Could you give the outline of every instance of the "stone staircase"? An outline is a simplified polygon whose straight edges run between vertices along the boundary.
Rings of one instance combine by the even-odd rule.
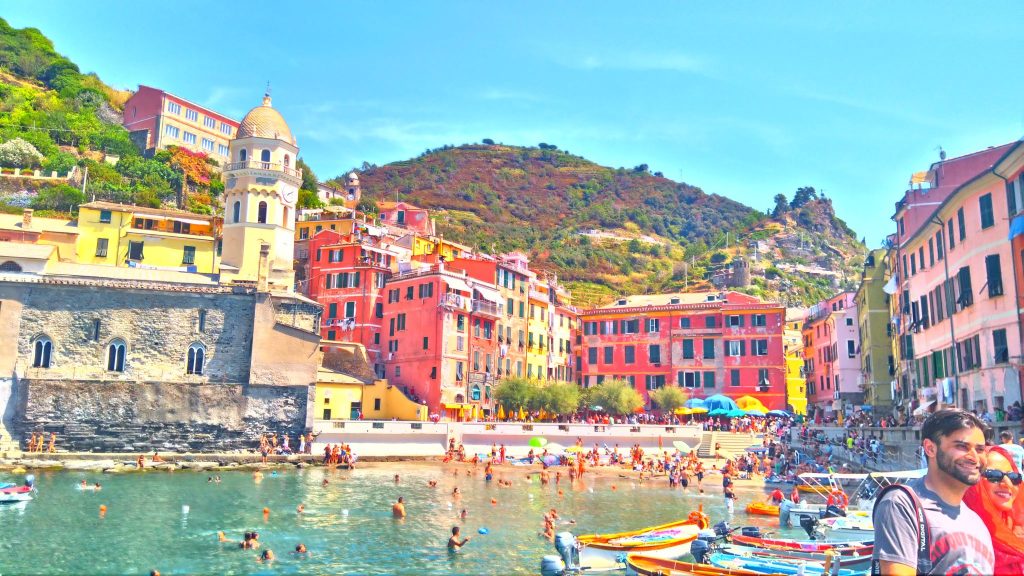
[[[698,456],[705,458],[714,458],[714,448],[716,443],[720,444],[722,452],[727,452],[737,456],[744,454],[747,448],[751,446],[761,446],[763,441],[763,434],[758,434],[727,432],[704,432],[702,437],[701,446],[698,452]],[[710,435],[710,439],[706,436]]]

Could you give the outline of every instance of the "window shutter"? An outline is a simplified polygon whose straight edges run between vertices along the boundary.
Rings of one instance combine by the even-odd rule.
[[[739,327],[744,327],[745,323],[745,317],[744,315],[740,315],[738,316],[739,322]]]
[[[740,340],[740,356],[745,356],[746,354],[745,341]]]

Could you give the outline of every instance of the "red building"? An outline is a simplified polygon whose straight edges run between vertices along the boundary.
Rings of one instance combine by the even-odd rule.
[[[374,363],[379,376],[383,377],[384,356],[381,344],[384,319],[383,290],[389,274],[393,256],[386,251],[351,241],[350,235],[331,230],[323,230],[308,240],[308,275],[303,284],[305,294],[323,305],[324,311],[321,323],[321,337],[327,340],[361,343],[366,347],[370,358]]]
[[[151,152],[174,145],[205,153],[223,164],[229,160],[229,143],[236,134],[240,122],[160,89],[140,85],[138,89],[125,103],[122,122],[139,148],[145,152]]]
[[[385,225],[409,230],[421,236],[433,236],[435,232],[433,222],[430,217],[429,210],[424,208],[420,208],[404,202],[396,202],[380,201],[378,203],[380,222]]]
[[[624,297],[607,306],[581,312],[582,331],[580,353],[582,385],[589,387],[611,378],[622,378],[630,381],[645,398],[650,391],[666,386],[680,386],[694,398],[722,394],[735,398],[744,395],[756,397],[769,409],[786,409],[786,382],[783,340],[785,308],[775,303],[764,302],[754,297],[735,292],[707,292]]]

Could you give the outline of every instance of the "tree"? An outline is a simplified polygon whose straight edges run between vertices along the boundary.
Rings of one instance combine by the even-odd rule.
[[[492,390],[492,396],[498,404],[504,406],[506,411],[530,405],[539,388],[535,382],[524,378],[506,378],[498,383]]]
[[[603,410],[614,415],[624,415],[633,413],[644,404],[643,398],[628,381],[621,379],[612,379],[604,382],[591,389],[589,396],[590,407],[601,406]]]
[[[775,195],[774,199],[775,205],[770,215],[774,218],[780,218],[785,212],[789,210],[789,205],[786,196],[782,193]]]
[[[313,171],[304,161],[301,157],[296,160],[296,169],[302,170],[302,183],[299,190],[306,190],[316,192],[318,189],[318,181],[317,177]]]
[[[494,145],[495,143],[493,139],[488,138],[484,138],[481,142],[485,145]]]
[[[796,209],[801,207],[808,203],[809,201],[817,199],[817,191],[812,187],[807,186],[798,188],[790,204],[790,208]]]
[[[673,386],[668,386],[656,390],[649,393],[649,397],[654,404],[663,411],[670,412],[683,406],[689,397],[684,391],[677,387]]]
[[[61,184],[56,186],[45,188],[39,191],[36,196],[31,202],[31,208],[39,210],[51,210],[72,213],[78,206],[86,201],[85,195],[77,188],[65,184]]]
[[[315,191],[304,189],[299,189],[298,196],[297,207],[301,209],[312,209],[323,208],[325,205],[319,197],[319,194]]]
[[[531,407],[541,408],[550,413],[557,414],[569,414],[575,412],[579,409],[582,397],[580,389],[576,384],[565,382],[555,382],[537,390],[536,400]]]

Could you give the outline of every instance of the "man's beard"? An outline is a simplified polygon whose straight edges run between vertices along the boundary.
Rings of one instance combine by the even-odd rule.
[[[949,456],[940,450],[936,453],[936,459],[939,469],[945,472],[964,484],[968,486],[972,486],[978,483],[981,477],[980,468],[975,470],[972,475],[970,475],[958,467],[956,462]]]

